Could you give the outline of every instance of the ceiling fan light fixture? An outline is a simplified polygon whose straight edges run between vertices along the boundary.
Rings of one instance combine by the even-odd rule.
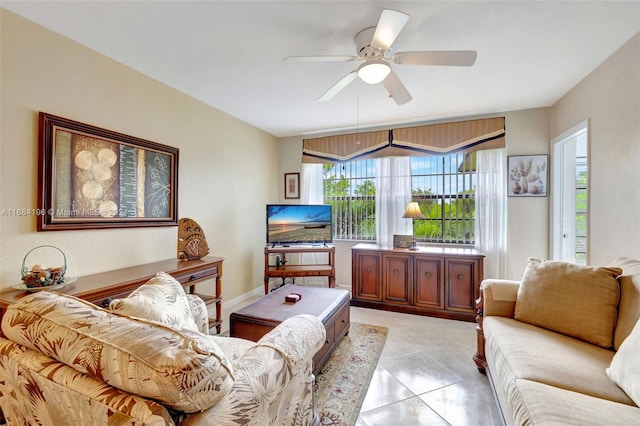
[[[358,76],[365,82],[369,84],[375,84],[379,83],[385,79],[389,74],[391,70],[389,65],[385,61],[379,60],[374,60],[366,62],[359,67],[357,72]]]

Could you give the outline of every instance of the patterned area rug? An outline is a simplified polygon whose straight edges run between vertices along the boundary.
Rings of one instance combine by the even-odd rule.
[[[316,411],[320,418],[320,426],[353,426],[356,422],[369,385],[386,340],[388,332],[388,328],[351,322],[349,333],[336,348],[316,378],[315,397]]]

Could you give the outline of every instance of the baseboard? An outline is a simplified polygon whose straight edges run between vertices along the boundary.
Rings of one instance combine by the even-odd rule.
[[[224,300],[223,306],[231,306],[242,303],[246,300],[254,297],[259,296],[264,294],[264,286],[260,286],[248,292],[243,294],[232,299]]]

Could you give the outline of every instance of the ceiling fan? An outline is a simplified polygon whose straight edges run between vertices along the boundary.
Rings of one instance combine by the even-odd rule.
[[[415,51],[399,52],[389,56],[392,45],[408,20],[410,15],[395,10],[385,9],[381,14],[377,26],[366,28],[355,35],[355,40],[357,56],[290,56],[283,59],[288,62],[339,62],[364,61],[359,67],[349,73],[318,98],[318,101],[328,101],[358,77],[367,83],[374,84],[382,82],[389,94],[399,106],[411,101],[412,97],[391,67],[390,62],[401,65],[434,65],[457,66],[471,66],[475,63],[477,56],[477,51]]]

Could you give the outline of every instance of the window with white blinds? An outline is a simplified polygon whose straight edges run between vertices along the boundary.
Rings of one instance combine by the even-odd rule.
[[[323,164],[323,181],[324,203],[332,205],[333,235],[334,240],[376,240],[376,234],[375,211],[376,207],[375,194],[375,158],[356,161],[330,164]]]
[[[419,203],[426,219],[413,221],[413,226],[416,239],[423,242],[463,244],[473,244],[475,239],[475,153],[455,153],[442,156],[421,156],[411,157],[411,178],[412,200]],[[376,240],[376,216],[375,159],[362,160],[323,165],[323,180],[324,202],[333,206],[334,240]]]

